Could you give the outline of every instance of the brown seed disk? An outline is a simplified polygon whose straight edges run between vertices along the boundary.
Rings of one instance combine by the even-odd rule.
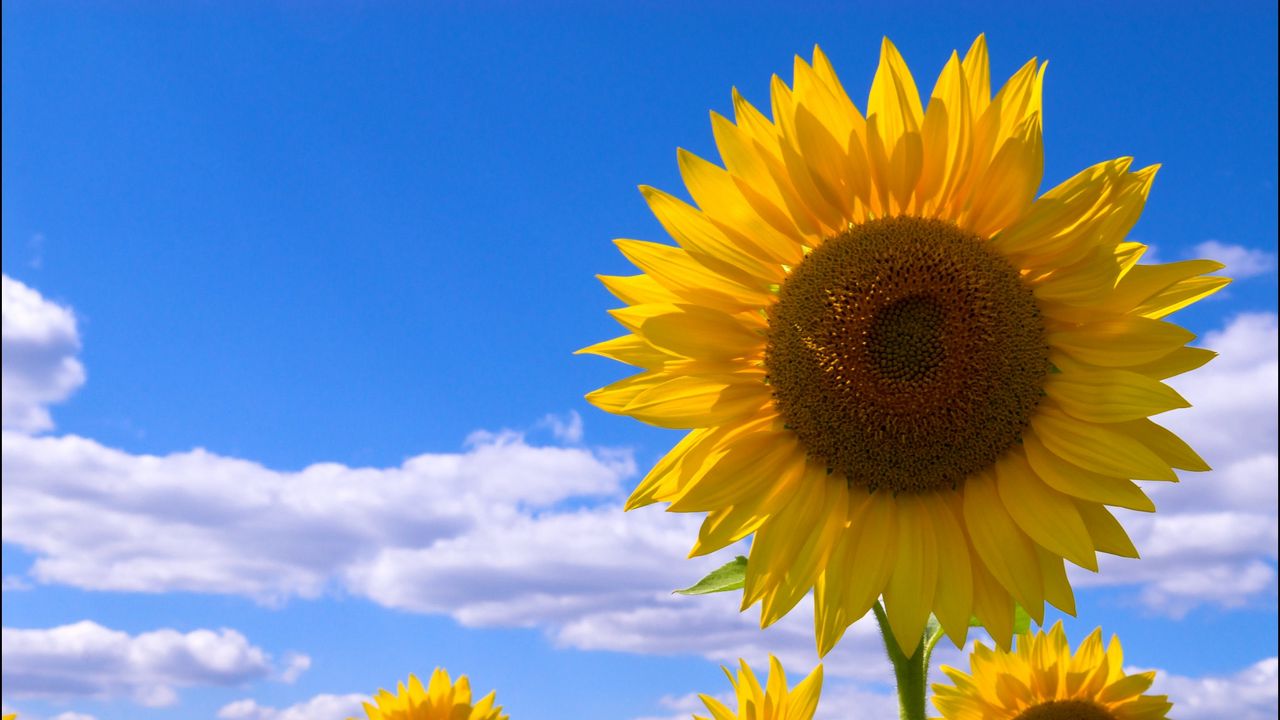
[[[810,454],[846,476],[851,484],[900,492],[917,492],[956,487],[968,474],[989,466],[1020,438],[1043,393],[1042,384],[1050,367],[1042,320],[1030,290],[1006,259],[988,250],[981,239],[945,221],[898,216],[860,224],[824,242],[790,272],[770,313],[765,367],[777,409]]]
[[[1078,700],[1061,700],[1043,703],[1029,708],[1016,716],[1015,720],[1115,720],[1115,716],[1107,710],[1090,701]]]

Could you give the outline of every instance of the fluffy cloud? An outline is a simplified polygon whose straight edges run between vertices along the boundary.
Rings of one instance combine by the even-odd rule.
[[[322,694],[282,709],[260,705],[252,699],[244,699],[227,704],[218,711],[217,716],[220,720],[332,720],[336,718],[361,716],[362,712],[362,703],[368,700],[368,697],[356,694],[340,695]]]
[[[1245,278],[1265,274],[1272,269],[1275,258],[1273,254],[1264,250],[1244,247],[1240,245],[1224,243],[1216,240],[1211,240],[1198,244],[1194,249],[1195,257],[1211,258],[1223,263],[1226,267],[1223,273],[1234,278]]]
[[[156,707],[171,705],[177,701],[177,688],[201,685],[237,685],[269,677],[275,671],[270,656],[233,629],[199,630],[183,633],[167,628],[134,636],[87,621],[46,629],[3,629],[3,684],[6,696],[67,698],[76,697],[112,698],[129,697],[139,704]]]
[[[1232,676],[1191,678],[1159,672],[1151,692],[1169,695],[1174,705],[1174,711],[1180,720],[1215,720],[1228,717],[1234,720],[1267,720],[1277,718],[1278,700],[1278,659],[1272,656]]]
[[[549,509],[568,497],[584,499],[617,491],[620,478],[634,471],[629,456],[578,449],[532,446],[513,433],[472,435],[466,453],[419,455],[394,468],[372,469],[319,463],[294,473],[274,471],[255,463],[196,450],[159,457],[131,455],[76,436],[39,437],[5,433],[3,541],[22,546],[37,556],[31,572],[36,580],[90,589],[150,592],[187,591],[246,595],[270,603],[293,596],[316,597],[344,575],[399,549],[420,549],[485,532],[485,527],[531,522],[530,512]]]
[[[4,428],[30,432],[49,430],[53,425],[47,406],[65,399],[85,381],[84,368],[76,358],[80,343],[75,316],[70,309],[48,301],[38,292],[4,274],[2,278],[2,312],[3,385],[2,419]]]

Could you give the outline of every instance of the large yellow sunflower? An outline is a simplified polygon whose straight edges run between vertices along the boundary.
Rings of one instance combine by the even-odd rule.
[[[1143,695],[1153,682],[1155,672],[1127,675],[1124,671],[1121,645],[1114,635],[1104,651],[1100,627],[1091,634],[1072,655],[1060,621],[1047,633],[1020,635],[1016,652],[993,651],[979,642],[970,658],[971,675],[945,665],[941,669],[955,685],[934,684],[934,705],[942,714],[943,720],[1161,720],[1172,707],[1166,696]]]
[[[1136,551],[1106,505],[1152,512],[1155,507],[1131,479],[1175,481],[1174,469],[1209,469],[1187,445],[1147,417],[1188,404],[1160,380],[1201,366],[1215,353],[1186,346],[1193,334],[1160,318],[1221,288],[1228,279],[1203,276],[1223,267],[1209,259],[1141,266],[1144,245],[1124,239],[1141,212],[1157,167],[1131,171],[1129,157],[1096,164],[1035,199],[1042,173],[1041,92],[1044,66],[1031,59],[992,98],[985,41],[979,37],[962,60],[953,52],[923,108],[913,77],[894,46],[885,39],[864,117],[846,93],[825,55],[815,47],[812,65],[797,57],[792,88],[772,78],[772,121],[734,92],[735,122],[713,113],[711,123],[724,168],[679,150],[679,168],[697,208],[659,190],[640,189],[677,246],[630,240],[616,242],[642,274],[600,279],[627,306],[610,312],[629,334],[581,350],[638,366],[643,371],[587,395],[597,407],[664,427],[690,430],[635,489],[627,508],[668,501],[673,512],[709,512],[691,554],[709,554],[754,532],[742,606],[762,602],[762,625],[776,621],[815,587],[816,636],[822,654],[882,595],[893,635],[910,653],[933,611],[952,641],[963,643],[972,613],[1005,648],[1011,641],[1015,599],[1039,622],[1046,602],[1075,613],[1063,560],[1096,570],[1095,551],[1136,557]]]
[[[425,689],[415,675],[410,675],[407,684],[399,682],[396,694],[381,689],[374,698],[375,704],[364,703],[364,708],[369,720],[507,720],[500,706],[494,707],[495,692],[491,692],[473,705],[469,679],[464,674],[454,683],[445,669],[435,668],[428,685]]]
[[[748,664],[740,659],[740,668],[735,676],[727,667],[723,668],[735,690],[737,710],[732,710],[718,700],[705,694],[699,696],[711,713],[711,720],[811,720],[816,710],[823,678],[823,670],[821,664],[790,691],[787,690],[785,672],[776,657],[770,655],[770,671],[763,688]],[[695,720],[709,720],[701,716],[694,715]]]

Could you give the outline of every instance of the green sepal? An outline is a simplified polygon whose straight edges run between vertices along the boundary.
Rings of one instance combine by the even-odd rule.
[[[738,556],[733,560],[714,570],[690,587],[673,591],[674,594],[691,595],[699,595],[736,590],[744,588],[747,563],[747,558],[743,556]]]

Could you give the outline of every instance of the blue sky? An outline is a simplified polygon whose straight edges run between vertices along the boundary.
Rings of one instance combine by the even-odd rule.
[[[1134,236],[1166,260],[1214,254],[1238,280],[1222,294],[1176,316],[1224,356],[1179,389],[1200,406],[1170,420],[1218,469],[1156,494],[1161,520],[1125,519],[1147,558],[1077,582],[1081,618],[1068,623],[1074,641],[1097,625],[1121,635],[1132,665],[1162,669],[1187,718],[1216,717],[1244,697],[1259,718],[1276,714],[1276,14],[1270,3],[968,4],[703,4],[695,11],[654,3],[623,10],[604,5],[248,3],[100,4],[9,2],[3,8],[3,264],[5,279],[4,705],[31,717],[295,719],[345,711],[352,698],[440,665],[469,676],[518,718],[679,717],[691,693],[727,690],[718,663],[780,652],[797,678],[815,661],[804,613],[763,634],[722,599],[667,599],[666,594],[724,558],[683,562],[696,520],[616,506],[676,435],[593,410],[581,395],[622,375],[622,367],[570,352],[618,333],[604,310],[614,304],[592,276],[630,272],[611,238],[664,238],[634,186],[647,183],[681,195],[675,147],[715,158],[707,111],[728,112],[731,86],[765,108],[770,74],[790,79],[791,57],[821,44],[855,99],[866,96],[883,34],[892,38],[926,87],[950,54],[986,32],[998,81],[1033,56],[1050,60],[1045,90],[1046,189],[1088,165],[1123,154],[1164,165]],[[830,656],[825,711],[844,718],[885,706],[887,676],[866,621]],[[147,666],[136,648],[174,652]],[[72,637],[84,652],[61,656]]]

